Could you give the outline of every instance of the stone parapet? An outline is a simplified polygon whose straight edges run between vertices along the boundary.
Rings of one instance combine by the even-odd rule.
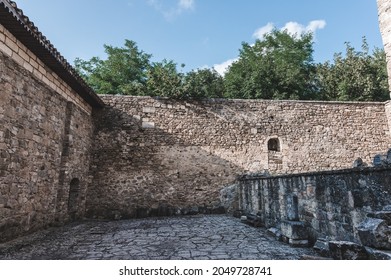
[[[391,244],[386,245],[389,238],[387,224],[388,212],[383,209],[388,209],[391,199],[391,187],[389,183],[391,179],[391,167],[369,168],[297,174],[280,176],[244,178],[240,179],[237,186],[239,195],[239,210],[245,213],[257,213],[267,227],[277,227],[287,232],[286,221],[289,217],[289,198],[293,195],[297,197],[298,203],[298,220],[305,224],[312,244],[318,239],[329,240],[340,240],[354,242],[367,246],[375,244],[376,248],[380,247],[388,249]],[[373,215],[377,218],[367,218]],[[377,236],[375,240],[372,236]],[[371,223],[367,221],[376,221]]]

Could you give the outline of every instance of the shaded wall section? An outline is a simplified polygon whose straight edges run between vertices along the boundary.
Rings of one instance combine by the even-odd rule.
[[[280,222],[290,220],[290,203],[293,197],[297,198],[299,220],[305,223],[309,230],[312,241],[321,238],[350,241],[360,243],[357,228],[365,219],[368,213],[383,210],[385,206],[391,205],[391,168],[364,168],[335,171],[279,176],[267,178],[242,178],[237,185],[238,191],[239,209],[246,213],[259,215],[266,227],[280,227]]]
[[[62,223],[72,218],[83,216],[84,212],[85,195],[89,179],[89,165],[91,141],[92,137],[91,107],[85,103],[60,80],[53,79],[55,74],[30,52],[7,31],[1,27],[0,39],[4,39],[6,44],[1,44],[0,59],[0,202],[0,242],[23,234],[43,228],[54,223]],[[71,181],[76,178],[80,182],[77,195],[72,194],[72,213],[69,213],[69,192]],[[14,44],[15,48],[8,48],[7,45]],[[22,52],[25,58],[21,58]]]
[[[92,167],[93,183],[89,189],[88,202],[88,215],[92,217],[135,217],[165,212],[169,214],[201,210],[207,212],[220,207],[220,189],[234,181],[237,175],[267,171],[272,174],[296,173],[321,170],[332,170],[350,167],[356,158],[360,157],[369,164],[374,155],[387,150],[390,144],[387,118],[384,103],[363,103],[351,102],[341,103],[258,100],[222,100],[180,101],[158,98],[122,96],[101,96],[107,106],[94,116],[96,126]]]

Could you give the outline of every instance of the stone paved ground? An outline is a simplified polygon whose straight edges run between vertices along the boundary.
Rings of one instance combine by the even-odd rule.
[[[136,259],[148,260],[155,259],[162,260],[173,259],[178,260],[183,259],[190,260],[201,259],[205,260],[238,259],[297,259],[304,255],[317,255],[311,248],[293,248],[270,237],[263,228],[254,228],[240,222],[240,220],[229,216],[221,215],[201,216],[190,216],[163,218],[154,218],[135,220],[109,221],[87,221],[79,223],[74,223],[61,228],[53,228],[11,241],[0,245],[0,259],[103,259],[107,260]]]

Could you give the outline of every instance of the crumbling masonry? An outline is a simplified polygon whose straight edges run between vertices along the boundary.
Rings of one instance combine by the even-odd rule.
[[[321,238],[362,242],[358,228],[367,218],[367,214],[383,211],[391,202],[391,170],[386,166],[349,169],[358,157],[370,167],[375,156],[386,154],[390,146],[391,102],[320,102],[256,100],[227,100],[177,101],[161,98],[118,96],[97,96],[34,25],[11,0],[0,0],[0,242],[50,226],[85,217],[114,219],[166,215],[172,215],[237,211],[260,216],[263,224],[281,229],[288,218],[288,209],[293,196],[297,204],[297,221],[305,223],[307,238],[311,243]],[[391,38],[390,1],[378,0],[379,19],[388,59],[391,55]],[[248,176],[237,180],[242,174],[267,174],[275,177]]]

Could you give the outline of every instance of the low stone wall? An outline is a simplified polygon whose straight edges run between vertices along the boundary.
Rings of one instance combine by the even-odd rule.
[[[249,177],[241,179],[238,184],[238,209],[250,214],[259,215],[266,227],[280,227],[282,221],[290,220],[292,201],[293,196],[297,198],[298,206],[298,215],[299,221],[304,222],[308,228],[312,242],[319,238],[335,240],[342,240],[360,243],[360,240],[357,229],[370,213],[383,210],[384,207],[391,204],[391,168],[366,168],[362,169],[353,169],[328,172],[308,173],[285,176],[267,177]]]
[[[240,174],[267,171],[272,174],[296,173],[321,170],[332,170],[351,167],[355,158],[360,157],[369,164],[374,155],[388,149],[390,142],[388,123],[384,103],[275,101],[271,100],[228,100],[178,101],[160,98],[122,96],[101,96],[107,106],[94,116],[96,127],[92,169],[93,182],[89,190],[87,205],[89,217],[136,217],[159,213],[173,214],[183,212],[210,211],[220,207],[220,191],[224,186],[233,182]]]

